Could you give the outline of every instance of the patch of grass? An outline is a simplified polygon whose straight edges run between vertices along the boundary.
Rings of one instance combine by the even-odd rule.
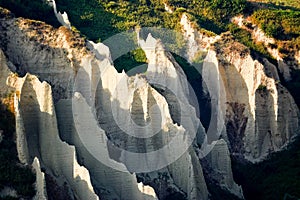
[[[66,1],[62,0],[57,0],[58,10],[67,12],[71,22],[80,32],[87,36],[88,39],[95,41],[99,40],[99,38],[103,41],[117,33],[131,29],[133,29],[137,26],[144,27],[157,27],[174,28],[179,23],[178,13],[172,14],[165,12],[163,2],[156,0],[146,1],[142,0],[128,1],[111,1],[105,0],[101,1],[93,0],[88,1],[82,0],[70,0]]]
[[[90,40],[97,41],[104,41],[117,33],[129,30],[132,30],[137,27],[161,27],[175,29],[179,24],[179,12],[172,14],[165,12],[163,3],[159,0],[143,1],[145,0],[125,1],[110,1],[106,0],[102,1],[92,0],[88,1],[82,0],[70,0],[66,1],[62,0],[57,0],[58,10],[67,12],[71,23],[84,35]],[[115,65],[117,70],[120,71],[124,70],[127,71],[145,62],[146,58],[141,49],[137,49],[126,54],[115,60]],[[111,51],[114,55],[114,48],[112,47]]]
[[[241,43],[248,47],[253,51],[271,60],[273,59],[267,50],[265,46],[261,43],[255,43],[252,38],[251,33],[245,30],[240,28],[236,25],[232,23],[228,25],[228,29],[235,38],[236,39]]]
[[[262,91],[266,91],[267,87],[266,85],[260,84],[257,89],[257,90]]]
[[[285,10],[264,9],[262,10],[255,11],[251,17],[254,23],[258,25],[267,35],[282,40],[294,38],[300,36],[300,11],[286,10]]]
[[[215,22],[216,23],[225,22],[230,19],[230,17],[242,12],[246,6],[246,0],[229,0],[225,1],[221,0],[214,0],[210,1],[202,0],[197,1],[189,0],[168,0],[169,4],[174,7],[177,8],[181,8],[181,7],[185,8],[195,16],[202,16]]]
[[[123,55],[115,60],[114,61],[114,65],[117,70],[119,73],[123,71],[127,72],[136,67],[141,65],[146,64],[147,60],[144,51],[140,48],[137,49],[132,51],[128,53]]]
[[[111,36],[118,33],[118,29],[114,26],[116,22],[124,20],[122,18],[115,15],[106,11],[102,4],[95,0],[88,1],[82,0],[67,0],[69,1],[61,0],[56,0],[58,11],[67,12],[69,19],[74,27],[75,27],[84,35],[89,39],[95,41],[102,40],[102,41]]]

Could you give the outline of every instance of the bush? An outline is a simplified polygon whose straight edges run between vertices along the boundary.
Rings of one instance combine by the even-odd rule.
[[[240,28],[236,25],[232,23],[227,26],[227,27],[234,37],[240,42],[251,49],[251,50],[260,54],[264,56],[265,57],[270,58],[272,59],[271,55],[270,55],[265,46],[261,43],[255,43],[252,39],[251,33],[245,30]]]
[[[261,10],[255,11],[251,17],[255,24],[256,24],[269,36],[279,39],[291,39],[291,38],[300,36],[300,11],[284,10],[278,10],[265,9]]]
[[[267,88],[267,86],[262,84],[260,84],[257,89],[257,90],[261,91],[265,91]]]
[[[114,65],[118,72],[122,72],[123,70],[126,72],[127,72],[136,67],[141,65],[146,64],[147,59],[144,51],[140,48],[137,49],[132,51],[118,58],[114,61]]]

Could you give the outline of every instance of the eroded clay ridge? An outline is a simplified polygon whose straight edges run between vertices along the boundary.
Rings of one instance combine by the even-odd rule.
[[[219,99],[213,110],[224,109],[225,120],[221,132],[224,139],[212,141],[207,141],[207,135],[195,113],[193,106],[189,104],[186,77],[174,59],[163,50],[159,43],[153,51],[145,51],[149,64],[146,76],[138,74],[130,78],[124,73],[117,73],[111,62],[109,55],[109,48],[101,44],[94,45],[95,49],[91,51],[86,48],[86,41],[77,34],[64,27],[56,29],[44,23],[20,18],[15,18],[6,10],[1,9],[0,20],[1,53],[1,93],[15,92],[15,103],[18,153],[21,161],[28,164],[34,162],[34,166],[37,170],[37,191],[41,198],[48,198],[45,192],[46,176],[51,176],[57,191],[63,198],[82,199],[88,196],[92,199],[164,199],[171,195],[177,194],[188,199],[208,199],[209,195],[202,170],[212,172],[210,178],[223,188],[242,198],[242,190],[233,182],[228,145],[231,153],[239,154],[252,161],[259,161],[271,152],[279,150],[286,145],[297,132],[299,125],[299,111],[288,91],[280,84],[276,68],[266,61],[262,63],[252,58],[247,48],[236,42],[226,34],[210,40],[214,44],[205,45],[207,56],[203,65],[202,74],[213,100]],[[197,133],[197,141],[174,162],[155,171],[137,174],[133,173],[141,160],[150,168],[156,167],[150,157],[141,156],[139,161],[133,159],[124,151],[141,152],[152,151],[169,143],[173,135],[183,137],[192,133]],[[159,81],[176,91],[183,103],[185,119],[179,124],[174,122],[180,116],[168,106],[176,101],[169,92],[161,93],[152,87],[150,83]],[[154,122],[141,133],[146,134],[161,127],[160,134],[142,142],[127,134],[137,134],[140,130],[135,124],[146,125],[150,121]],[[198,152],[214,147],[206,157],[207,165],[201,166]],[[175,150],[159,156],[167,158],[179,153]],[[112,151],[109,146],[109,140],[121,150]],[[191,45],[196,47],[197,41],[190,40]],[[121,171],[111,168],[107,164],[123,170]],[[41,165],[45,169],[44,173],[38,169]],[[226,101],[221,100],[222,95],[226,95]],[[79,127],[75,120],[80,119]],[[152,105],[158,105],[156,111]]]

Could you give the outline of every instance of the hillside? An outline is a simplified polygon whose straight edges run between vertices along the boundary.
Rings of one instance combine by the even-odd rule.
[[[247,0],[250,2],[264,3],[268,4],[272,4],[278,6],[282,6],[292,8],[296,8],[300,9],[299,1],[295,0]]]
[[[86,199],[131,200],[250,199],[300,199],[299,143],[300,121],[300,9],[297,0],[210,0],[163,0],[89,0],[58,0],[54,1],[30,0],[0,0],[0,50],[0,111],[0,158],[3,165],[0,174],[0,199]],[[58,20],[63,12],[67,13],[71,26],[62,26]],[[59,13],[55,13],[54,4]]]

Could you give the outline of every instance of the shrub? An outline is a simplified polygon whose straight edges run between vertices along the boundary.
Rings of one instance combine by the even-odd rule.
[[[245,30],[240,28],[236,25],[232,23],[227,26],[227,27],[234,37],[240,42],[251,49],[252,51],[257,52],[265,57],[269,58],[273,58],[271,56],[264,45],[261,43],[255,43],[252,39],[251,33]]]
[[[267,86],[262,84],[260,84],[257,89],[257,90],[261,91],[265,91],[267,88]]]
[[[269,36],[279,39],[289,39],[295,37],[300,36],[300,11],[286,10],[278,10],[265,9],[261,10],[255,11],[251,17],[255,24],[256,24]]]

